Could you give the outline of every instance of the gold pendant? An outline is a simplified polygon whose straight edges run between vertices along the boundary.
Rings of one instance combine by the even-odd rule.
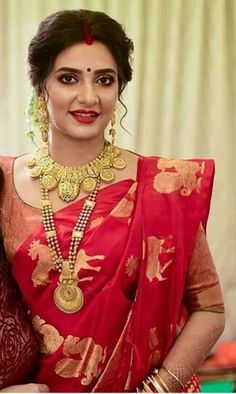
[[[50,191],[51,190],[52,190],[57,187],[58,183],[57,178],[56,180],[55,176],[48,174],[46,174],[42,176],[42,180],[41,180],[43,188],[44,188]]]
[[[59,182],[58,189],[58,194],[61,199],[66,202],[69,202],[75,200],[79,193],[79,186],[78,182],[76,185],[74,182],[66,181],[64,182]]]
[[[110,169],[109,168],[107,169],[102,169],[100,172],[100,176],[102,180],[104,183],[108,183],[112,182],[115,178],[114,172]]]
[[[96,178],[90,177],[88,177],[84,179],[81,185],[84,192],[86,193],[90,193],[95,190],[97,183]]]
[[[112,163],[114,168],[119,169],[124,169],[126,167],[126,163],[124,159],[120,157],[116,157],[113,159],[113,163]]]
[[[36,165],[33,169],[32,167],[31,173],[31,177],[33,178],[37,178],[41,175],[42,171],[42,167],[38,165]]]
[[[57,287],[54,291],[54,301],[56,305],[62,312],[70,314],[78,312],[82,307],[84,303],[84,296],[82,290],[77,286],[75,282],[71,283],[71,281],[70,280],[66,281],[64,279],[63,283],[59,283]]]
[[[33,157],[31,158],[27,161],[27,165],[29,168],[33,168],[37,163],[36,159]]]

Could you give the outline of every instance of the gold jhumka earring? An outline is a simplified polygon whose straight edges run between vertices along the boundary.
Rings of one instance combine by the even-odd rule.
[[[115,109],[114,107],[113,113],[111,119],[111,127],[109,131],[109,135],[111,136],[111,142],[112,146],[114,146],[116,133],[115,126],[116,122]]]
[[[37,99],[38,101],[38,125],[41,135],[42,140],[45,144],[46,143],[48,142],[49,124],[49,116],[46,105],[45,99],[41,96],[40,95]]]

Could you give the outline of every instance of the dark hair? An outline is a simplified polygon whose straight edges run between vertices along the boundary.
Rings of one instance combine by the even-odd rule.
[[[106,45],[115,59],[118,68],[119,96],[128,82],[132,79],[131,55],[133,48],[133,43],[126,35],[121,25],[109,16],[102,12],[87,10],[64,10],[52,14],[45,18],[40,24],[37,33],[30,43],[28,54],[28,62],[30,66],[29,76],[32,84],[38,94],[42,92],[45,80],[51,71],[56,58],[62,50],[77,43],[85,40],[85,27],[86,25],[93,39],[101,42]]]

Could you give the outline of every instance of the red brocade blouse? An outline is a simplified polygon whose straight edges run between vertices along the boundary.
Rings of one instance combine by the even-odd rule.
[[[214,169],[212,160],[172,160],[154,157],[139,157],[136,181],[128,179],[109,185],[99,191],[96,203],[78,251],[75,268],[79,286],[84,293],[85,303],[79,313],[65,314],[57,308],[53,300],[53,292],[57,285],[59,275],[52,263],[41,220],[41,211],[24,203],[16,193],[12,180],[13,157],[1,157],[0,162],[5,174],[5,187],[1,209],[2,224],[6,254],[12,265],[12,273],[20,288],[41,346],[41,354],[35,381],[47,384],[53,392],[132,392],[153,369],[160,366],[185,323],[189,313],[200,310],[223,312],[223,303],[218,279],[205,237],[205,231],[211,196]],[[73,228],[84,203],[83,198],[54,213],[55,221],[62,254],[66,258]],[[197,391],[197,387],[191,382],[184,391]]]

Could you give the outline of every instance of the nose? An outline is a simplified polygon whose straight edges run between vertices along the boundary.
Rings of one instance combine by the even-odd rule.
[[[99,99],[95,88],[92,83],[87,82],[85,82],[79,86],[79,89],[77,95],[77,101],[80,103],[89,107],[91,107],[98,103]]]

